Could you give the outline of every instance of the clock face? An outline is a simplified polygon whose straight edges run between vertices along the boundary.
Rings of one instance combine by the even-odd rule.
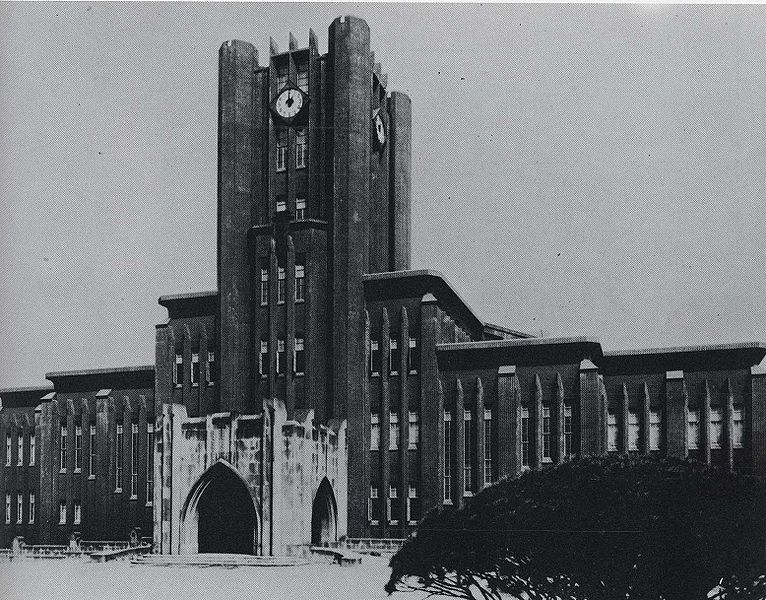
[[[278,115],[284,119],[291,119],[297,115],[303,106],[304,99],[300,91],[295,89],[286,89],[276,98],[275,109]]]
[[[374,121],[375,133],[376,137],[379,147],[381,147],[385,144],[386,136],[385,125],[382,118],[380,114],[376,114]]]

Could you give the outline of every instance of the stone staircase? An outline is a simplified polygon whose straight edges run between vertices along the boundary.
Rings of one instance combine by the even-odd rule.
[[[228,568],[241,567],[294,567],[308,564],[312,561],[298,556],[259,556],[239,554],[225,554],[201,553],[200,554],[178,555],[147,554],[133,557],[130,563],[141,565],[163,566],[167,567],[174,566],[197,567],[224,567]]]

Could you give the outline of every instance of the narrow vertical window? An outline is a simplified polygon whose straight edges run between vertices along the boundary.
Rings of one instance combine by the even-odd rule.
[[[5,523],[10,525],[11,521],[11,494],[6,492],[5,497]]]
[[[61,499],[59,506],[59,524],[66,524],[67,510],[66,501]]]
[[[262,377],[267,377],[269,370],[269,356],[268,341],[262,340],[260,344],[259,363],[259,371]]]
[[[302,376],[305,372],[305,343],[303,337],[296,337],[294,347],[294,361],[293,359],[295,374],[297,376]]]
[[[115,449],[115,492],[122,492],[122,481],[123,459],[123,424],[116,424]]]
[[[688,412],[687,427],[687,445],[688,449],[695,450],[699,448],[699,411],[695,409],[690,409]]]
[[[90,424],[89,429],[89,447],[88,470],[90,478],[95,478],[96,450],[96,428],[95,424]]]
[[[379,415],[375,413],[371,414],[370,437],[370,450],[380,450],[380,424]]]
[[[10,432],[6,432],[6,447],[5,462],[5,466],[10,466],[12,458],[12,437]]]
[[[567,457],[573,455],[572,436],[572,407],[565,404],[564,409],[564,453]]]
[[[299,263],[296,259],[295,270],[295,302],[303,302],[305,299],[305,266],[302,261]]]
[[[80,472],[82,468],[82,427],[79,423],[75,425],[75,442],[74,447],[75,457],[75,472]]]
[[[389,371],[392,376],[398,375],[401,358],[397,340],[391,338],[389,341]]]
[[[200,369],[199,360],[199,352],[193,352],[191,358],[191,383],[194,387],[199,384]]]
[[[389,496],[387,506],[388,520],[391,525],[397,525],[399,521],[398,517],[400,513],[400,502],[398,494],[398,488],[394,485],[389,485]]]
[[[473,437],[473,424],[471,411],[468,409],[464,409],[464,438],[463,442],[464,456],[464,493],[469,494],[473,491],[472,481]]]
[[[738,406],[733,408],[733,448],[742,448],[744,444],[744,409],[740,406]]]
[[[208,351],[207,369],[206,374],[208,384],[211,384],[217,381],[217,367],[215,353],[214,351]]]
[[[138,458],[139,436],[138,423],[131,423],[131,468],[130,495],[131,499],[137,499],[138,469]]]
[[[278,304],[283,304],[285,301],[285,278],[286,276],[284,267],[280,266],[278,268],[278,279],[277,296],[277,300]]]
[[[28,520],[29,524],[34,524],[35,520],[36,505],[35,502],[35,493],[30,491],[28,502]]]
[[[720,449],[721,447],[723,430],[722,428],[723,422],[721,409],[710,409],[710,447],[713,449]]]
[[[443,450],[444,460],[444,483],[443,494],[445,503],[452,503],[452,441],[452,414],[449,412],[444,412],[444,446]]]
[[[638,450],[638,436],[639,424],[638,413],[632,410],[628,412],[628,450],[631,452]],[[657,439],[659,444],[659,436]],[[651,430],[650,435],[651,437]]]
[[[493,433],[492,424],[492,409],[484,409],[484,485],[490,485],[493,481],[493,472],[492,437]]]
[[[181,353],[176,353],[175,358],[175,367],[173,373],[174,377],[172,382],[177,386],[181,386],[183,382],[183,357]]]
[[[296,130],[296,168],[305,168],[308,160],[308,154],[307,135],[305,129]]]
[[[154,491],[153,482],[154,456],[154,424],[147,424],[147,435],[146,484],[146,504],[151,505],[153,501],[153,495]]]
[[[419,439],[419,412],[410,411],[408,417],[408,449],[413,450],[418,449]]]
[[[378,525],[380,519],[379,496],[378,487],[374,486],[370,486],[370,495],[368,505],[368,517],[371,525]]]
[[[31,430],[29,436],[29,466],[34,466],[36,463],[36,435],[34,430]]]
[[[545,463],[552,463],[551,442],[551,412],[550,407],[543,407],[542,412],[542,440],[543,444],[542,461]]]
[[[23,457],[24,459],[24,443],[23,430],[19,428],[17,439],[17,466],[23,466],[24,462]]]
[[[60,472],[66,471],[67,465],[67,428],[65,424],[60,427]]]
[[[17,524],[21,524],[23,520],[23,496],[22,492],[17,492],[17,503],[16,510],[17,508],[16,521]]]
[[[279,92],[287,85],[288,76],[286,70],[278,70],[276,76],[276,83],[277,87],[276,91]]]
[[[651,410],[649,416],[650,420],[649,425],[649,451],[655,451],[660,449],[661,431],[662,424],[661,417],[661,412],[657,410]],[[638,414],[634,412],[629,412],[629,434],[634,429],[635,431],[635,444],[630,443],[632,440],[630,434],[629,437],[629,450],[638,450]]]
[[[408,341],[408,364],[409,374],[417,374],[418,368],[420,361],[420,355],[417,343],[417,339],[410,337]]]
[[[306,217],[306,211],[307,203],[305,198],[296,198],[296,205],[295,216],[296,220],[304,220]]]
[[[297,64],[297,87],[305,93],[308,93],[308,65],[305,61]]]
[[[281,194],[276,196],[276,212],[283,212],[287,211],[287,197]]]
[[[81,524],[81,505],[80,501],[75,500],[73,504],[73,524]]]
[[[277,158],[276,169],[278,171],[284,171],[287,167],[288,134],[286,129],[279,129],[277,132],[277,153],[276,160]]]
[[[285,369],[285,339],[278,339],[277,344],[277,354],[276,375],[284,375]]]
[[[421,511],[420,500],[418,496],[417,487],[411,483],[408,488],[407,509],[407,523],[410,525],[416,525],[421,517]]]
[[[608,415],[607,428],[608,426],[608,451],[617,451],[618,449],[617,440],[618,436],[618,432],[617,415],[611,412]]]
[[[267,306],[269,298],[269,272],[267,268],[262,268],[260,272],[261,273],[260,284],[260,306]]]
[[[379,376],[380,353],[379,346],[379,342],[376,340],[370,340],[370,372],[372,376]]]
[[[400,432],[399,415],[396,413],[391,413],[389,417],[389,450],[397,450],[399,446],[399,438]]]
[[[529,408],[522,408],[521,413],[521,430],[522,468],[528,468],[530,464],[529,415]]]

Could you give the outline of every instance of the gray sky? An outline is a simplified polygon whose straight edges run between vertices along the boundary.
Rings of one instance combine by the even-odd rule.
[[[335,15],[356,14],[371,24],[372,44],[392,88],[407,92],[413,100],[413,267],[440,269],[485,321],[549,335],[595,334],[606,349],[766,339],[766,277],[761,247],[766,228],[763,215],[766,115],[766,8],[758,6],[333,5],[239,4],[0,4],[0,277],[0,387],[41,384],[46,371],[153,363],[154,325],[167,317],[156,301],[160,294],[215,289],[217,54],[220,43],[233,37],[253,42],[266,63],[270,34],[285,48],[289,30],[305,45],[312,26],[325,53],[328,26]]]

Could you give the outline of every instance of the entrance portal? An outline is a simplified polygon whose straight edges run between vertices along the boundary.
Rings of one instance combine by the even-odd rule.
[[[324,478],[319,487],[312,506],[312,520],[311,541],[312,545],[325,545],[330,542],[337,540],[337,508],[332,488],[327,478]]]
[[[254,503],[244,481],[226,464],[219,462],[212,466],[195,487],[186,510],[189,526],[185,535],[194,536],[194,526],[196,523],[196,551],[200,553],[225,553],[254,554],[257,519]],[[187,551],[194,551],[193,546],[187,546]]]

